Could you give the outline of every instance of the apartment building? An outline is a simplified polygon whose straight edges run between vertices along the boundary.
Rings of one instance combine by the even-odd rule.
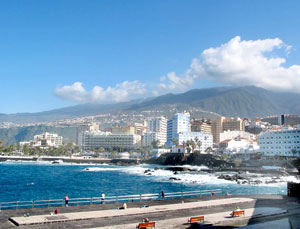
[[[84,133],[87,131],[91,131],[91,132],[99,130],[99,125],[95,123],[91,122],[85,122],[81,124],[77,127],[76,136],[76,143],[78,146],[82,146],[84,143]]]
[[[195,150],[199,150],[200,152],[204,152],[207,148],[211,147],[212,149],[213,145],[213,136],[210,134],[205,134],[201,132],[181,132],[176,134],[175,139],[177,139],[180,146],[181,145],[182,145],[188,141],[192,140],[193,141],[195,142]],[[198,142],[196,141],[197,139],[198,141]]]
[[[260,149],[260,153],[261,152],[266,156],[282,156],[295,157],[300,155],[300,125],[297,125],[297,128],[285,127],[280,129],[267,131],[267,132],[260,134],[258,141]]]
[[[158,146],[163,146],[166,142],[166,133],[164,132],[146,132],[143,137],[143,145],[145,146],[149,146],[151,145],[153,141],[158,141]]]
[[[211,126],[214,142],[218,144],[220,141],[220,133],[224,132],[225,131],[232,131],[236,130],[240,131],[244,131],[244,129],[245,129],[243,120],[240,118],[232,118],[224,117],[220,117],[215,120],[213,120]]]
[[[171,119],[167,121],[167,143],[168,145],[172,145],[172,140],[177,137],[177,134],[181,132],[190,132],[190,114],[185,112],[186,113],[178,113],[174,115]]]
[[[211,134],[212,132],[211,127],[211,123],[202,119],[192,119],[191,124],[191,131],[194,132],[201,132],[207,134]]]
[[[115,134],[135,134],[136,132],[135,127],[131,126],[118,126],[118,125],[112,128],[112,133]]]
[[[59,134],[45,132],[39,135],[35,135],[34,138],[34,142],[41,145],[42,146],[52,146],[56,147],[62,145],[63,143],[63,137],[58,135]],[[41,143],[38,143],[39,142]]]
[[[85,132],[84,137],[84,149],[87,150],[93,150],[93,149],[102,147],[106,149],[111,148],[116,149],[131,150],[141,145],[141,137],[140,135],[132,134],[116,134],[98,131],[93,131],[95,132]]]

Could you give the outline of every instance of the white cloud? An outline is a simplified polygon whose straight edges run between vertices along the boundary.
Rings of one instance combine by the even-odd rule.
[[[82,103],[104,103],[121,102],[128,101],[136,96],[141,95],[146,93],[146,89],[144,84],[138,81],[125,81],[120,84],[118,84],[114,87],[109,87],[105,89],[99,86],[95,86],[91,91],[87,91],[83,86],[82,82],[76,82],[72,85],[68,85],[56,88],[55,93],[58,96],[63,99],[68,100],[74,101]]]
[[[210,48],[203,51],[199,58],[194,58],[189,68],[183,74],[179,75],[174,72],[170,72],[165,76],[160,77],[159,82],[155,83],[154,88],[151,83],[147,88],[152,88],[152,94],[157,95],[171,91],[182,91],[190,88],[200,79],[205,79],[236,86],[248,85],[252,85],[272,90],[300,92],[300,65],[293,65],[289,67],[282,66],[286,62],[286,58],[275,55],[275,50],[281,50],[285,51],[285,56],[289,54],[291,47],[286,45],[283,41],[278,38],[259,40],[242,40],[238,35],[227,43],[215,48]],[[76,82],[72,85],[68,85],[56,88],[55,94],[63,99],[70,100],[82,103],[106,103],[127,101],[147,93],[146,85],[137,80],[135,81],[125,81],[112,87],[109,87],[105,89],[99,86],[95,86],[92,90],[88,91],[84,88],[82,82]]]
[[[167,82],[158,84],[161,89],[176,90],[183,90],[188,88],[194,84],[197,79],[206,79],[233,85],[253,85],[273,90],[300,92],[300,65],[295,65],[287,67],[282,66],[286,62],[286,58],[275,56],[273,51],[276,49],[284,49],[288,55],[291,47],[284,44],[279,38],[271,39],[242,41],[240,37],[238,36],[217,48],[211,48],[204,50],[199,58],[195,58],[187,71],[183,74],[179,76],[172,72],[167,75]],[[273,54],[268,56],[266,54]]]

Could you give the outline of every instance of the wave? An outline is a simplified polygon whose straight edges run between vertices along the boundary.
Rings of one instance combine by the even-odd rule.
[[[196,171],[187,171],[175,172],[168,170],[164,169],[172,166],[164,166],[150,165],[142,164],[144,165],[132,166],[123,168],[121,171],[131,174],[140,176],[144,176],[148,179],[152,179],[157,181],[166,182],[172,182],[188,184],[209,184],[213,185],[224,184],[233,184],[245,186],[245,185],[254,186],[281,186],[286,185],[287,182],[295,182],[299,183],[300,180],[294,176],[278,176],[262,174],[248,173],[243,173],[243,177],[246,179],[240,179],[239,181],[233,180],[229,180],[221,179],[217,178],[225,172],[220,172],[212,173],[202,172],[201,169],[206,169],[206,166],[189,166],[191,165],[175,166],[178,167],[187,167]],[[231,176],[238,174],[237,172],[230,171],[225,173]]]
[[[85,168],[81,171],[89,171],[93,172],[106,171],[118,171],[122,169],[118,168],[107,168],[93,167],[88,167],[86,168]]]

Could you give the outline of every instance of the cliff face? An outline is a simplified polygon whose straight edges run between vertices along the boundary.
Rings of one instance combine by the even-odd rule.
[[[227,167],[233,166],[233,164],[232,164],[220,159],[216,156],[208,154],[192,153],[193,154],[172,153],[168,153],[166,154],[162,154],[159,158],[153,159],[148,160],[147,163],[157,164],[164,165],[199,165],[197,166],[204,165],[210,167],[226,168]]]

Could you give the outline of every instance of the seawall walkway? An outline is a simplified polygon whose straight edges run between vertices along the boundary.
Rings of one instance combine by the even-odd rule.
[[[157,228],[190,228],[191,225],[187,223],[187,217],[205,215],[205,223],[209,225],[238,225],[242,226],[253,223],[260,223],[260,221],[270,221],[283,218],[287,218],[288,225],[281,225],[281,228],[300,228],[300,203],[299,199],[289,197],[273,195],[249,196],[218,196],[183,198],[183,204],[181,199],[175,199],[135,202],[127,203],[129,209],[123,210],[114,210],[122,205],[117,203],[90,205],[85,205],[65,207],[60,207],[60,214],[56,215],[49,214],[54,211],[55,207],[9,210],[5,210],[0,213],[0,228],[15,228],[16,224],[23,225],[21,228],[120,228],[134,228],[145,217],[157,222]],[[229,217],[231,211],[237,207],[245,210],[245,216],[238,217],[233,219]],[[23,217],[25,213],[29,213],[29,217]],[[8,220],[10,218],[16,223],[14,224]],[[150,207],[142,208],[145,204]]]

